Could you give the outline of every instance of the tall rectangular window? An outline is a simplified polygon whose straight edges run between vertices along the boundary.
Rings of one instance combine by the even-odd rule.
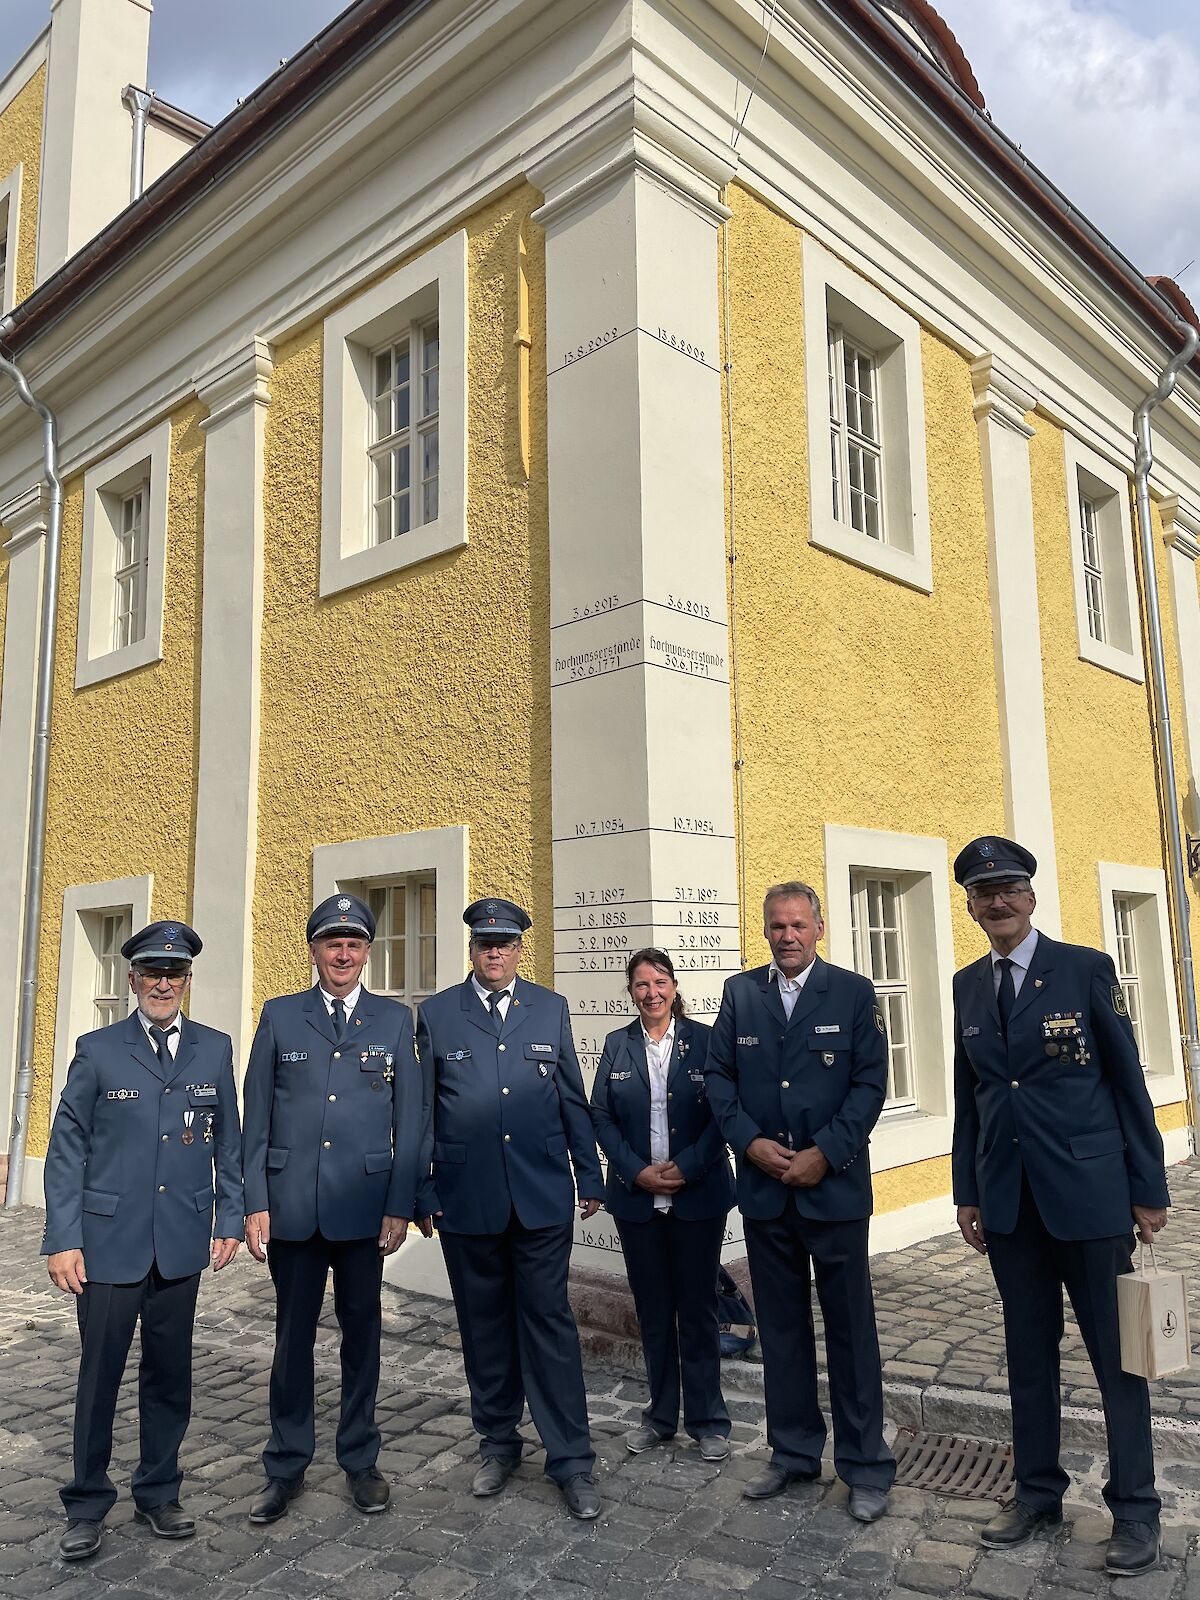
[[[876,358],[871,352],[850,340],[840,326],[830,323],[828,333],[833,505],[833,518],[876,540],[884,542],[882,436],[880,426]]]
[[[146,624],[146,603],[149,555],[146,522],[146,487],[142,486],[120,499],[117,509],[115,573],[115,598],[112,649],[117,650],[138,642],[144,637]]]
[[[131,916],[127,911],[93,913],[92,939],[95,956],[93,995],[93,1026],[100,1029],[120,1020],[128,1014],[130,998],[127,982],[128,965],[121,953],[121,947],[131,934]]]
[[[1081,491],[1079,497],[1082,549],[1083,579],[1089,632],[1092,639],[1104,644],[1107,639],[1105,611],[1103,561],[1099,503]]]
[[[375,544],[382,544],[438,519],[439,427],[439,329],[436,321],[412,326],[405,336],[374,353],[372,442],[369,451],[373,480],[373,535]]]
[[[1136,933],[1135,903],[1130,895],[1114,893],[1113,902],[1116,942],[1115,963],[1130,1021],[1136,1038],[1140,1061],[1146,1062],[1140,971]]]
[[[7,206],[0,207],[0,310],[6,306],[7,275],[8,271],[7,248]]]
[[[363,894],[376,920],[376,937],[372,946],[367,975],[368,988],[414,1007],[436,990],[436,884],[434,875],[414,874],[391,882],[368,884]]]
[[[873,982],[885,1019],[889,1057],[888,1083],[885,1107],[889,1109],[913,1109],[918,1103],[912,1047],[912,1012],[902,893],[897,879],[880,875],[856,872],[851,874],[850,898],[851,924],[855,969]]]

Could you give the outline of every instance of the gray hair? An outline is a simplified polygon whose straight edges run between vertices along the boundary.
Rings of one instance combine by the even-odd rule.
[[[821,900],[815,890],[809,885],[800,881],[787,881],[772,885],[765,893],[763,903],[763,922],[766,927],[769,905],[775,900],[785,898],[804,898],[808,900],[815,920],[822,920]]]

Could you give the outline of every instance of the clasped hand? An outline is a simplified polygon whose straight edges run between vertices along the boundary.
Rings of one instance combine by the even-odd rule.
[[[768,1175],[791,1187],[813,1188],[830,1172],[829,1161],[815,1144],[799,1151],[794,1151],[772,1139],[761,1136],[751,1142],[746,1151],[747,1158]]]
[[[649,1164],[639,1172],[635,1179],[636,1186],[655,1195],[672,1196],[685,1186],[686,1180],[674,1160]]]

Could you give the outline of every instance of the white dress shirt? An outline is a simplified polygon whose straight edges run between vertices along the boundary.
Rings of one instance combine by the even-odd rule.
[[[347,995],[340,997],[346,1020],[349,1021],[360,996],[362,988],[361,981]],[[325,1005],[327,1015],[332,1016],[335,998],[319,986],[322,999]]]
[[[1038,938],[1038,931],[1032,927],[1025,939],[1006,957],[1012,963],[1012,977],[1014,988],[1014,997],[1019,994],[1024,980],[1032,961]],[[998,996],[1002,975],[999,964],[1002,957],[993,950],[991,952],[994,992]]]
[[[181,1034],[182,1015],[178,1012],[167,1026],[167,1048],[173,1059],[177,1056]],[[150,1034],[151,1027],[162,1027],[138,1008],[137,1017],[147,1035],[152,1049],[156,1049],[156,1042]]]
[[[652,1039],[643,1027],[643,1039],[645,1044],[651,1091],[650,1114],[650,1156],[652,1165],[670,1160],[669,1126],[667,1107],[667,1084],[675,1037],[675,1020],[673,1016],[667,1030],[659,1040]],[[654,1210],[669,1211],[672,1205],[671,1197],[657,1194],[654,1198]]]
[[[787,978],[773,961],[768,972],[770,980],[777,981],[786,1016],[789,1021],[798,998],[813,968],[814,962],[810,962],[795,978]]]
[[[498,992],[500,996],[496,1009],[501,1020],[505,1020],[515,989],[515,976],[504,989]],[[470,978],[473,989],[488,1013],[492,1015],[491,997],[494,992],[481,985],[473,972]]]

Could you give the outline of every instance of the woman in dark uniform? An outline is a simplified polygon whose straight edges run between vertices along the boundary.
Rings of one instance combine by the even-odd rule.
[[[686,1017],[670,956],[651,947],[633,953],[626,967],[627,988],[639,1018],[607,1037],[592,1093],[592,1114],[598,1142],[608,1161],[605,1204],[617,1225],[639,1321],[650,1391],[642,1425],[625,1436],[628,1449],[637,1454],[675,1435],[682,1387],[684,1426],[707,1461],[727,1459],[730,1422],[721,1391],[716,1281],[726,1217],[735,1193],[724,1144],[707,1102],[703,1073],[711,1029]]]

